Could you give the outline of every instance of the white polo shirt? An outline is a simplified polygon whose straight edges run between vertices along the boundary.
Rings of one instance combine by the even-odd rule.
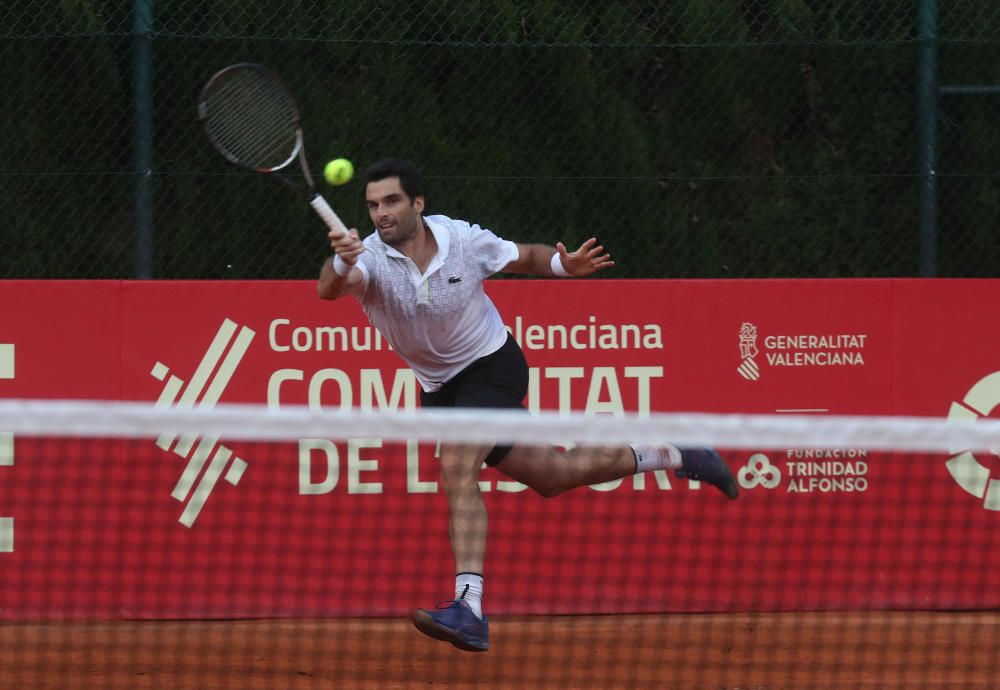
[[[475,360],[498,350],[505,342],[508,335],[498,311],[483,289],[483,281],[520,256],[516,245],[477,225],[439,215],[423,217],[439,249],[422,275],[412,260],[383,242],[375,231],[364,239],[365,250],[356,264],[365,277],[357,296],[368,318],[412,369],[424,391],[434,391]]]

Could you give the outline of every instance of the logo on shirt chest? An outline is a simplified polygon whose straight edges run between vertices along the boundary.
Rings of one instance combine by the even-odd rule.
[[[425,279],[424,286],[425,291],[423,300],[418,300],[419,306],[428,317],[449,319],[453,318],[462,312],[472,296],[474,285],[468,282],[463,282],[461,275],[454,275],[449,277],[439,274]]]

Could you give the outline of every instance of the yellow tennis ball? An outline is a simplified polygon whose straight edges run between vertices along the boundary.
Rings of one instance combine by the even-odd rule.
[[[353,164],[347,159],[343,158],[337,158],[327,163],[324,169],[324,177],[329,184],[336,186],[342,185],[348,182],[352,179],[354,172]]]

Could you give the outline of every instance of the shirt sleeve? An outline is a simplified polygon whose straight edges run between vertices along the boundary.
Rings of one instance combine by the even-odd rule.
[[[486,278],[502,270],[505,266],[519,258],[519,250],[514,242],[500,238],[491,231],[483,228],[476,224],[470,224],[470,244],[472,255],[480,269],[482,278]]]

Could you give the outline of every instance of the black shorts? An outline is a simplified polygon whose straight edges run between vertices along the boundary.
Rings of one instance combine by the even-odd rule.
[[[429,393],[421,390],[421,406],[427,408],[478,408],[525,409],[523,403],[528,387],[528,367],[522,351],[513,337],[509,335],[505,344],[495,352],[476,360],[435,391]],[[490,466],[494,466],[510,452],[512,445],[495,445],[484,461]]]

